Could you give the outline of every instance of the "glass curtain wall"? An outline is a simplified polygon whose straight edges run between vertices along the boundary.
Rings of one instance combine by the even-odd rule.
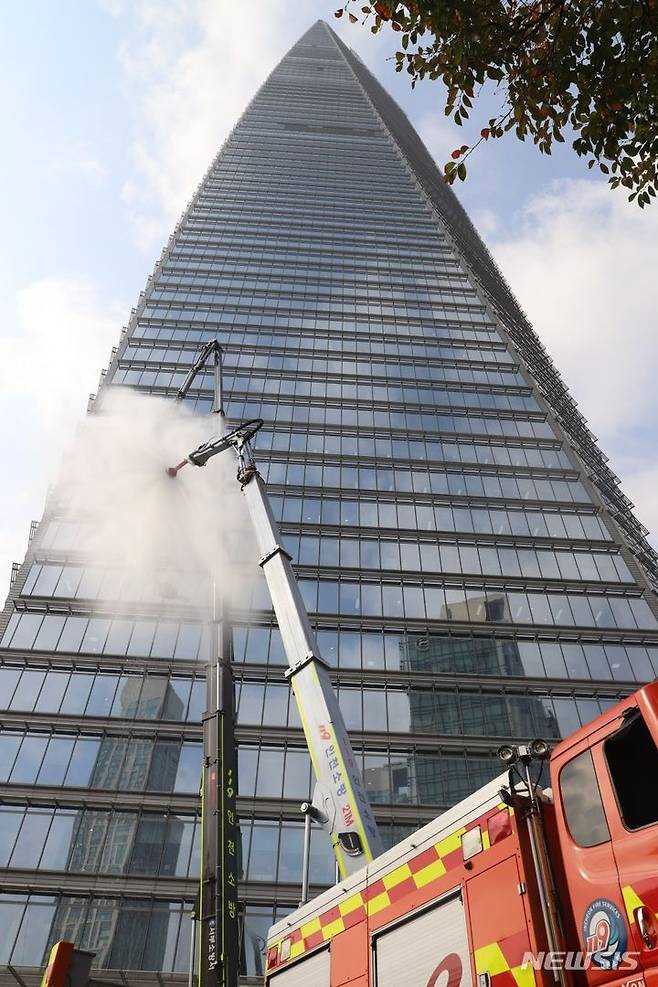
[[[102,386],[173,397],[202,344],[217,338],[225,349],[228,419],[264,418],[255,452],[336,688],[386,843],[392,844],[500,772],[494,753],[501,740],[560,739],[658,673],[654,556],[565,392],[548,401],[551,367],[468,221],[398,107],[324,23],[318,22],[299,40],[260,89],[212,164],[149,279]],[[49,503],[12,587],[0,628],[0,870],[0,963],[39,966],[52,942],[63,935],[96,952],[100,968],[186,973],[199,863],[198,793],[208,629],[115,572],[86,564],[79,552],[89,521],[63,516]],[[262,974],[266,928],[299,900],[302,829],[298,806],[313,788],[299,717],[282,674],[286,659],[263,582],[249,601],[235,600],[231,614],[237,705],[244,973]],[[321,833],[313,834],[311,878],[316,890],[333,882],[333,860]],[[200,375],[186,401],[200,416],[210,412],[213,380]],[[93,875],[93,893],[80,897],[81,875]]]

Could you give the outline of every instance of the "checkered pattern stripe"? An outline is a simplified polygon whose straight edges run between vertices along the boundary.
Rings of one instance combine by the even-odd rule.
[[[278,965],[298,957],[307,951],[329,941],[335,936],[368,917],[378,915],[407,896],[437,881],[454,868],[463,864],[461,841],[463,834],[477,826],[482,828],[482,853],[489,849],[489,835],[485,824],[491,816],[506,808],[512,816],[513,810],[501,803],[482,816],[461,827],[349,898],[297,928],[277,943],[270,944],[268,955],[276,949],[279,957]],[[528,987],[525,983],[517,987]]]
[[[535,987],[535,973],[531,964],[522,964],[523,955],[529,948],[527,929],[512,936],[476,949],[474,953],[474,960],[477,975],[488,972],[491,979],[492,987]]]

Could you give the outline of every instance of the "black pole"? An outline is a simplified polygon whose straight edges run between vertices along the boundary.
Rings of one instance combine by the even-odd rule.
[[[239,946],[237,889],[239,858],[239,835],[236,807],[237,779],[237,762],[234,727],[234,691],[232,669],[227,656],[229,654],[226,621],[214,623],[217,660],[207,668],[207,711],[203,720],[204,746],[204,779],[202,799],[202,822],[203,844],[202,850],[200,987],[238,987]]]

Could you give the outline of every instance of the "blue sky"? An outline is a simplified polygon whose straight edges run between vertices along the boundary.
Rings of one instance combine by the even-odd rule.
[[[168,235],[211,160],[255,90],[294,41],[321,16],[352,46],[400,103],[441,165],[457,144],[470,143],[491,114],[491,99],[462,130],[446,120],[436,83],[410,89],[407,75],[395,73],[390,59],[398,37],[388,30],[375,38],[367,29],[332,17],[338,2],[253,0],[244,26],[235,17],[241,6],[222,0],[71,0],[57,4],[44,1],[6,6],[0,43],[0,88],[3,93],[0,273],[0,453],[5,481],[0,488],[0,597],[7,583],[10,564],[24,555],[30,519],[40,517],[46,490],[121,330]],[[482,147],[471,163],[468,182],[456,189],[574,394],[644,523],[658,532],[657,462],[658,356],[654,314],[658,308],[658,206],[641,213],[562,147],[547,159],[511,138]]]

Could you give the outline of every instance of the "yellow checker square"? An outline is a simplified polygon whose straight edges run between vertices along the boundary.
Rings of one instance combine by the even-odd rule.
[[[476,973],[488,972],[492,977],[500,973],[507,972],[511,969],[498,943],[496,942],[475,950],[475,957]]]
[[[391,904],[388,892],[384,891],[367,902],[366,907],[368,916],[376,914]]]
[[[443,876],[446,872],[446,868],[441,860],[437,859],[436,861],[428,865],[413,875],[414,882],[417,888],[423,887],[435,880]]]
[[[303,953],[305,949],[305,945],[303,940],[299,940],[291,945],[290,952],[290,959],[295,958]]]
[[[461,848],[461,837],[465,831],[463,827],[446,837],[434,846],[440,858],[441,857],[445,856]]]
[[[631,886],[625,886],[621,889],[629,923],[633,924],[635,921],[634,913],[636,908],[642,907],[643,903],[635,891]]]
[[[341,916],[345,916],[355,911],[363,906],[363,901],[360,893],[355,895],[338,905]]]
[[[345,924],[342,918],[339,918],[323,927],[323,936],[325,941],[328,941],[329,939],[345,930]]]
[[[382,882],[387,890],[395,887],[402,883],[410,877],[411,877],[411,871],[409,865],[405,863],[382,878]]]
[[[514,978],[517,987],[535,987],[536,981],[534,970],[530,962],[526,964],[518,966],[511,969],[511,972]]]
[[[301,927],[301,934],[304,939],[316,932],[320,931],[321,927],[320,918],[316,917],[306,924]]]

